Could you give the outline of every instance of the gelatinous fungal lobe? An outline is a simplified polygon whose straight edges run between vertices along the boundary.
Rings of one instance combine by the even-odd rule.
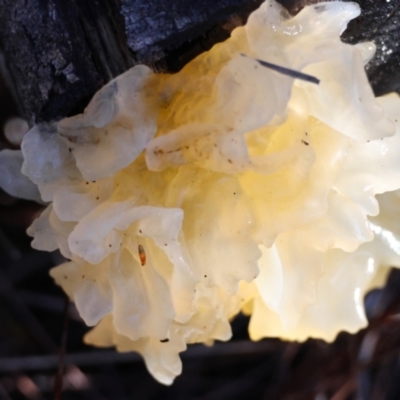
[[[375,99],[363,66],[373,55],[372,44],[345,45],[339,39],[348,22],[361,12],[355,3],[335,1],[305,8],[294,17],[289,17],[278,3],[268,0],[230,38],[195,59],[176,74],[155,74],[144,66],[136,66],[106,86],[95,96],[85,113],[44,127],[34,127],[24,138],[21,154],[0,153],[0,168],[7,164],[8,172],[0,175],[1,186],[26,198],[40,198],[51,203],[29,230],[35,248],[51,251],[57,248],[72,262],[54,268],[51,273],[57,283],[73,298],[82,317],[93,328],[85,338],[86,343],[142,353],[149,371],[163,384],[170,384],[181,371],[180,353],[191,343],[207,343],[231,338],[230,320],[241,311],[251,315],[249,330],[250,338],[277,337],[303,341],[312,336],[332,341],[340,330],[355,332],[367,324],[362,301],[365,292],[382,284],[389,265],[400,266],[400,253],[392,240],[400,245],[400,223],[392,215],[400,215],[400,158],[399,95],[393,94]],[[15,188],[3,182],[8,173],[16,177],[22,160],[24,177]],[[144,268],[131,268],[139,262]]]

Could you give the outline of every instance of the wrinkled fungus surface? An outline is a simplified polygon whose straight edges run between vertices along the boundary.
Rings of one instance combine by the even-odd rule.
[[[191,343],[230,339],[230,320],[241,311],[251,316],[249,330],[251,338],[278,337],[300,341],[312,337],[332,341],[340,330],[355,332],[367,324],[362,298],[368,290],[383,285],[389,266],[400,266],[400,227],[397,216],[400,210],[400,99],[394,93],[375,99],[363,68],[374,53],[374,44],[365,43],[354,46],[341,43],[340,36],[349,21],[361,13],[356,3],[329,2],[307,7],[291,18],[279,4],[268,0],[249,19],[246,26],[234,30],[230,39],[196,58],[177,74],[155,74],[144,65],[136,66],[105,86],[95,96],[83,114],[30,130],[22,142],[23,162],[21,180],[17,175],[22,162],[20,154],[2,153],[1,167],[14,175],[13,180],[0,181],[6,191],[37,199],[36,185],[43,201],[51,203],[29,229],[34,248],[50,251],[58,249],[69,261],[51,270],[51,275],[75,303],[84,321],[93,328],[86,336],[84,342],[98,346],[115,346],[120,351],[136,351],[141,353],[152,376],[167,385],[182,371],[179,355]],[[321,81],[318,85],[294,79],[262,67],[254,57],[312,75]]]

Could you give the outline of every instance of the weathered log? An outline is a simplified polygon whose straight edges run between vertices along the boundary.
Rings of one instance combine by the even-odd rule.
[[[30,123],[58,119],[81,111],[95,92],[106,82],[138,63],[146,63],[157,71],[177,71],[188,61],[217,42],[226,39],[234,27],[244,23],[249,13],[260,5],[261,0],[204,0],[192,2],[177,0],[168,2],[158,0],[0,0],[0,38],[7,66],[18,102]],[[380,94],[391,90],[400,91],[400,41],[400,0],[388,1],[359,0],[364,14],[354,22],[344,34],[344,40],[351,42],[374,40],[378,43],[378,55],[367,69],[375,91]],[[280,0],[293,14],[312,0]]]
[[[226,38],[233,27],[223,25],[236,13],[247,14],[260,4],[262,0],[204,0],[190,3],[184,0],[169,2],[156,0],[0,0],[0,38],[8,67],[20,104],[30,123],[58,118],[80,111],[90,98],[103,84],[138,63],[147,63],[157,70],[176,70],[191,58],[219,40]],[[210,40],[204,35],[218,25],[220,28],[216,35]],[[190,43],[178,53],[174,50],[184,43]]]

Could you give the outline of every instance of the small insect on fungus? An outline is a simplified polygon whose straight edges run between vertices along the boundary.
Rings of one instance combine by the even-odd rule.
[[[146,262],[146,254],[143,246],[139,244],[138,246],[138,250],[140,261],[142,266],[145,266]]]

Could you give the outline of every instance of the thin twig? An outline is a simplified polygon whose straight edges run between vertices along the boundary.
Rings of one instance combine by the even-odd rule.
[[[357,386],[354,377],[352,377],[346,381],[334,395],[331,399],[332,400],[343,400],[347,399],[349,395],[355,391]]]
[[[28,333],[41,348],[45,353],[52,353],[56,351],[57,347],[50,336],[29,308],[28,305],[23,302],[11,283],[9,281],[6,275],[0,270],[0,301],[4,299],[9,307],[18,318],[25,326]]]
[[[61,344],[59,352],[58,370],[55,377],[54,386],[54,400],[60,400],[61,396],[63,380],[64,370],[65,365],[64,364],[64,360],[66,352],[67,344],[68,332],[69,312],[68,314],[69,306],[69,298],[65,295],[65,302],[63,316],[63,320],[61,340]]]
[[[281,351],[284,346],[284,343],[263,341],[253,343],[249,341],[244,340],[225,343],[217,343],[212,347],[208,347],[201,345],[195,345],[189,346],[186,352],[181,353],[182,360],[191,359],[205,359],[213,357],[238,356],[261,356]],[[70,353],[65,356],[64,360],[66,365],[90,366],[141,362],[142,358],[139,354],[133,352],[123,353],[107,350],[98,350],[79,353]],[[22,370],[27,371],[37,371],[55,368],[58,364],[57,355],[38,355],[34,356],[0,358],[0,373],[4,373],[17,372]]]

